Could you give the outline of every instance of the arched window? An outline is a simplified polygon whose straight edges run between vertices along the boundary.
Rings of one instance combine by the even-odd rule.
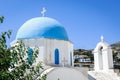
[[[59,64],[59,51],[60,50],[56,49],[55,48],[54,59],[55,64]]]
[[[33,54],[33,49],[30,48],[28,51],[28,62],[31,66],[33,62],[32,60]]]
[[[70,52],[70,64],[72,67],[72,52]]]

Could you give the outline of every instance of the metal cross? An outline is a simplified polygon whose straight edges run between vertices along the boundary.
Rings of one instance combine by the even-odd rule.
[[[46,10],[46,9],[43,7],[41,13],[44,18]]]

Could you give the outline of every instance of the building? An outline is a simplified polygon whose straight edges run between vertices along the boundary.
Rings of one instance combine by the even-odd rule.
[[[74,55],[74,59],[81,63],[90,63],[91,61],[90,57],[89,57],[86,55]]]
[[[28,60],[30,56],[31,58],[33,54],[33,48],[35,48],[37,46],[39,48],[39,52],[38,57],[35,64],[36,64],[42,61],[45,66],[49,66],[51,67],[47,68],[40,73],[40,76],[44,74],[44,73],[47,74],[47,80],[74,80],[72,79],[79,80],[81,77],[82,79],[80,80],[87,80],[87,77],[85,76],[79,71],[75,69],[74,70],[73,50],[73,44],[69,39],[66,31],[64,27],[56,20],[52,18],[48,17],[44,17],[45,8],[44,10],[44,7],[42,12],[43,16],[41,17],[39,17],[33,18],[25,22],[19,29],[17,33],[16,38],[11,44],[11,46],[15,45],[17,41],[21,40],[24,44],[25,47],[29,46],[30,48],[30,50],[28,52]],[[39,78],[40,77],[36,78],[39,79]]]
[[[42,61],[44,63],[48,65],[61,66],[63,65],[63,61],[65,60],[66,61],[64,65],[68,66],[73,66],[73,45],[69,40],[67,33],[65,29],[59,22],[54,19],[47,17],[35,17],[37,18],[33,18],[25,22],[19,29],[16,36],[16,39],[12,45],[18,40],[22,40],[22,42],[23,42],[25,46],[29,46],[32,50],[35,46],[39,47],[39,53],[37,61]]]

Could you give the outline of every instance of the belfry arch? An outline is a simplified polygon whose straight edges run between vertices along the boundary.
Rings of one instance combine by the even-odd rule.
[[[102,70],[108,70],[112,68],[113,68],[113,61],[112,50],[110,46],[105,42],[104,41],[102,36],[101,38],[101,42],[99,42],[93,52],[94,54],[94,67],[95,71]]]
[[[103,50],[103,46],[100,46],[98,49],[98,53],[100,60],[99,58],[99,63],[100,65],[99,64],[101,71],[103,68],[103,53],[102,55]]]

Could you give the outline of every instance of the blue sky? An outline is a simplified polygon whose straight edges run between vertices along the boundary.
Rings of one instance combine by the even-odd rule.
[[[0,32],[6,31],[10,29],[12,30],[12,34],[11,39],[7,42],[10,42],[14,40],[18,29],[19,29],[24,22],[32,18],[37,17],[41,17],[41,11],[42,7],[45,7],[47,9],[46,16],[49,17],[53,18],[60,22],[64,26],[67,31],[69,38],[74,44],[74,49],[84,48],[85,49],[91,49],[95,48],[96,44],[100,41],[100,36],[103,35],[106,42],[107,42],[110,44],[120,41],[120,35],[119,37],[120,31],[120,0],[0,0],[0,16],[4,16],[5,18],[4,23],[2,24],[0,24]]]

